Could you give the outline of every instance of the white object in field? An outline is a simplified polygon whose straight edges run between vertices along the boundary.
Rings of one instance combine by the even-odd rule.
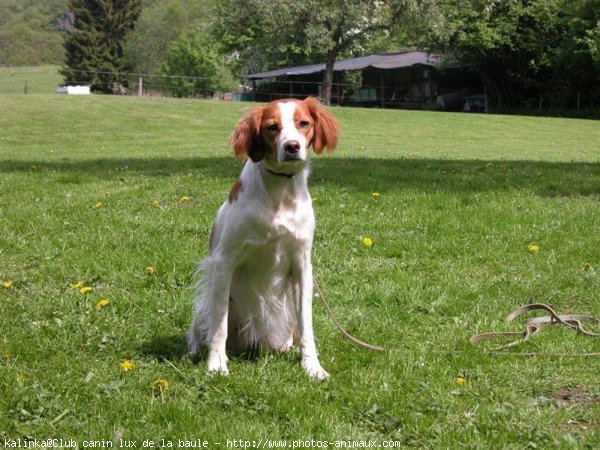
[[[90,95],[90,87],[88,86],[64,86],[56,89],[55,93],[61,94],[82,95]]]

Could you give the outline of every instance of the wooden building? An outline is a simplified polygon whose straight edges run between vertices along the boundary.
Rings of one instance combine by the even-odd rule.
[[[411,108],[419,108],[435,106],[438,99],[450,94],[452,98],[460,98],[483,92],[481,80],[471,67],[445,62],[440,56],[422,51],[411,51],[393,54],[373,55],[339,61],[334,64],[334,79],[331,104],[346,105]],[[325,63],[272,70],[243,76],[253,85],[249,93],[237,96],[238,99],[261,101],[270,101],[278,98],[293,97],[319,96]],[[351,83],[344,82],[346,72],[359,71],[359,75],[351,78],[360,81]],[[462,108],[462,102],[451,104],[441,101],[445,109]]]

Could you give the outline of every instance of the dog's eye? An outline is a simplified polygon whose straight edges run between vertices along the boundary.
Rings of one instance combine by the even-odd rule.
[[[273,131],[278,131],[279,129],[278,125],[275,123],[272,124],[268,126],[267,127],[268,130]]]
[[[308,128],[310,126],[310,122],[306,121],[307,120],[303,120],[299,122],[300,129],[301,128]]]

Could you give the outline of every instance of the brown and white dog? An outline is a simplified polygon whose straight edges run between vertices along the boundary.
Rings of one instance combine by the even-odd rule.
[[[325,147],[332,151],[337,145],[339,125],[333,116],[314,97],[302,101],[293,99],[279,100],[254,109],[239,121],[230,139],[235,155],[249,157],[228,198],[219,210],[211,233],[208,256],[199,264],[198,273],[202,275],[196,286],[194,318],[188,334],[189,353],[195,353],[201,343],[208,347],[208,371],[228,375],[226,349],[237,352],[263,347],[287,351],[298,338],[303,368],[311,378],[326,379],[329,375],[320,364],[313,334],[312,315],[313,282],[311,254],[315,222],[311,198],[307,189],[307,179],[309,171],[309,146],[319,155]]]

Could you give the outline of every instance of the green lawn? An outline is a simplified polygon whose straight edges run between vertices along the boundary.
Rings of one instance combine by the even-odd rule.
[[[377,446],[390,439],[403,448],[594,448],[600,441],[600,393],[599,360],[579,357],[486,356],[467,343],[473,332],[520,329],[520,323],[508,324],[503,319],[515,306],[534,301],[548,302],[564,313],[600,314],[600,123],[595,121],[340,108],[332,108],[344,131],[338,152],[314,159],[310,183],[317,219],[314,253],[315,274],[342,323],[356,336],[391,349],[383,355],[352,347],[336,330],[318,302],[315,306],[315,327],[322,362],[333,378],[325,383],[311,382],[300,369],[298,352],[283,355],[266,352],[255,358],[231,358],[229,378],[205,375],[205,362],[183,361],[185,333],[191,319],[194,265],[204,254],[212,220],[241,168],[227,147],[228,135],[249,104],[192,100],[0,94],[0,284],[0,309],[0,440],[21,438],[95,440],[153,440],[202,439],[221,449],[230,440],[315,440],[328,441],[377,439]],[[558,328],[547,329],[514,352],[600,352],[600,341]],[[85,295],[72,286],[80,281],[93,289]],[[168,390],[153,389],[156,380],[167,380]],[[127,372],[119,366],[127,359],[136,365]],[[364,236],[373,239],[372,248],[361,244]],[[539,246],[537,253],[527,250],[531,243]]]
[[[15,94],[49,94],[54,92],[62,83],[62,77],[58,72],[58,67],[54,66],[19,66],[17,67],[0,67],[0,95]]]

